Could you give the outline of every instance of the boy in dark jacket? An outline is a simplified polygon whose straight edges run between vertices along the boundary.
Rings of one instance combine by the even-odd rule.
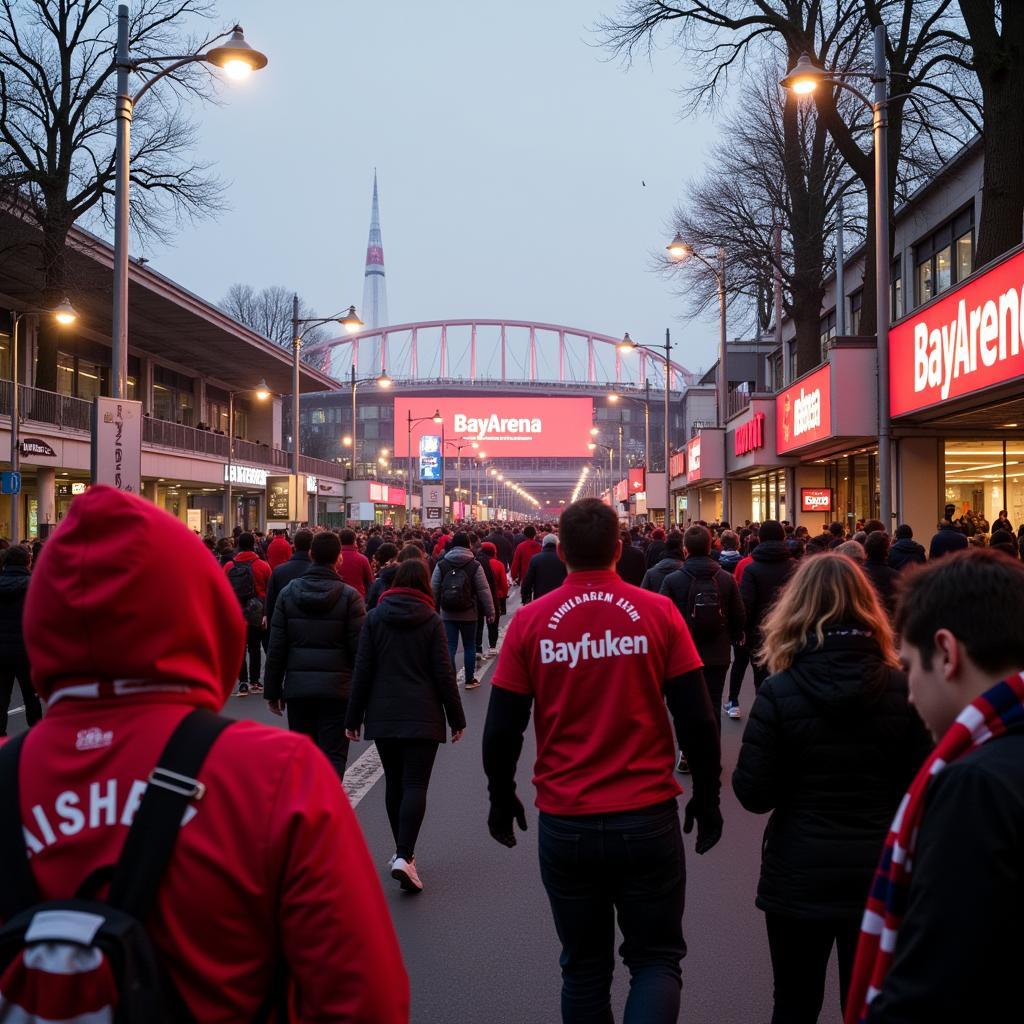
[[[656,593],[661,593],[664,582],[670,575],[683,567],[683,535],[677,531],[671,531],[664,544],[662,557],[646,571],[641,584],[641,588]]]
[[[278,598],[271,626],[267,663],[265,697],[273,714],[282,715],[287,704],[289,729],[308,735],[327,756],[341,779],[345,770],[349,745],[344,726],[356,651],[366,613],[362,596],[339,578],[336,568],[341,552],[341,542],[335,533],[322,533],[315,536],[310,550],[313,563],[305,574],[287,585]]]
[[[908,578],[895,617],[912,700],[938,744],[912,783],[892,829],[868,900],[846,1020],[882,1024],[925,1021],[935,1024],[965,1020],[992,1022],[1018,1020],[1021,1012],[1004,984],[1017,976],[1024,953],[1024,920],[1020,895],[1024,886],[1024,637],[1024,566],[997,552],[975,549],[948,556]]]
[[[752,552],[752,562],[745,568],[740,584],[740,590],[745,610],[747,642],[753,664],[755,693],[768,674],[767,669],[758,663],[757,656],[761,645],[760,626],[782,588],[788,580],[796,566],[785,545],[785,535],[783,527],[777,521],[767,520],[759,527],[759,542]]]
[[[893,570],[901,571],[911,565],[925,563],[927,559],[924,547],[913,540],[913,530],[909,524],[900,524],[896,529],[894,536],[894,541],[890,548],[888,558],[888,564]]]
[[[545,536],[541,551],[532,557],[521,585],[521,600],[524,605],[551,592],[563,584],[567,576],[566,566],[557,553],[557,537],[550,533]]]

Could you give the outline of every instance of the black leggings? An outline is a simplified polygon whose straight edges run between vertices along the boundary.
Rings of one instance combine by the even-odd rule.
[[[19,683],[25,710],[26,721],[29,726],[36,724],[42,717],[41,704],[30,678],[30,668],[27,660],[17,658],[0,668],[0,736],[7,736],[9,710],[15,681]]]
[[[375,741],[385,775],[386,792],[385,797],[386,809],[395,842],[397,856],[409,861],[414,857],[415,845],[425,815],[427,790],[439,743],[433,740],[388,738]]]

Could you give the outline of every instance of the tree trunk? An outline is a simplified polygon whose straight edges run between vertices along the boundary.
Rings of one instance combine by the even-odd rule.
[[[71,226],[62,217],[45,220],[41,225],[43,233],[42,250],[44,283],[41,297],[41,305],[48,309],[56,306],[66,296],[67,282],[67,236]],[[40,317],[38,333],[35,386],[46,391],[57,391],[57,375],[58,347],[61,335],[51,317]]]

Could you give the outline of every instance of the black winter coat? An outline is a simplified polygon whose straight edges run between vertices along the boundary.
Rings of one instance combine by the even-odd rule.
[[[505,565],[507,570],[510,567],[514,552],[514,548],[512,537],[503,531],[499,530],[494,530],[487,536],[487,540],[495,545],[497,556]]]
[[[27,660],[23,634],[23,612],[31,577],[29,569],[21,566],[8,566],[0,570],[0,664],[11,665]]]
[[[887,831],[906,788],[932,747],[924,726],[908,702],[906,676],[884,663],[876,640],[852,628],[827,631],[823,648],[812,638],[787,671],[769,677],[757,694],[745,731],[732,786],[741,804],[752,813],[772,812],[764,836],[757,906],[765,911],[803,919],[859,921]]]
[[[653,540],[650,544],[645,553],[645,568],[649,570],[666,557],[667,545],[664,540]]]
[[[537,554],[532,557],[522,582],[520,591],[522,603],[525,604],[534,599],[542,597],[561,586],[566,581],[567,571],[565,563],[560,559],[554,545],[547,545]]]
[[[862,563],[862,567],[875,589],[884,607],[891,617],[895,611],[897,583],[900,577],[898,572],[886,563],[869,559]]]
[[[411,595],[398,592],[386,595],[368,617],[359,643],[345,728],[355,730],[365,725],[364,738],[368,740],[380,738],[422,739],[446,742],[445,718],[453,732],[465,728],[466,723],[442,620],[430,606]]]
[[[274,568],[268,581],[265,608],[268,625],[271,623],[277,599],[281,592],[291,581],[304,575],[311,565],[312,561],[308,552],[295,551],[288,560]]]
[[[616,572],[624,582],[639,587],[642,583],[646,568],[644,552],[635,546],[624,543],[620,557],[616,565]]]
[[[745,610],[747,645],[753,651],[758,651],[761,642],[760,627],[782,588],[796,567],[796,563],[790,556],[784,542],[768,542],[760,542],[752,552],[753,561],[746,566],[741,581],[740,590]]]
[[[375,608],[386,590],[390,589],[399,567],[399,563],[393,563],[383,567],[378,573],[367,594],[366,603],[367,612]]]
[[[929,559],[934,559],[953,552],[966,549],[969,545],[967,536],[953,525],[940,526],[937,533],[932,537],[929,550]]]
[[[351,675],[360,634],[366,615],[363,599],[355,589],[344,583],[331,567],[313,564],[303,576],[289,583],[279,595],[270,629],[264,697],[269,700],[321,697],[349,698]]]
[[[669,575],[682,568],[684,563],[682,559],[667,555],[645,571],[641,584],[641,588],[656,593],[662,593],[662,586]]]
[[[911,539],[901,539],[895,541],[890,548],[888,558],[888,564],[890,568],[899,571],[910,565],[917,564],[922,564],[926,562],[926,555],[924,547]]]
[[[745,611],[735,579],[712,559],[704,556],[690,556],[679,571],[671,573],[664,582],[661,593],[673,602],[687,621],[687,605],[691,586],[695,578],[713,578],[720,593],[720,606],[725,620],[724,627],[716,636],[693,636],[694,643],[704,664],[710,666],[726,666],[730,663],[733,644],[739,644],[743,636],[745,623]]]

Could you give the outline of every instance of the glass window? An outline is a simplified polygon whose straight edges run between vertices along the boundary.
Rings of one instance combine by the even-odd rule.
[[[930,257],[918,266],[918,279],[917,294],[918,304],[923,304],[932,298],[934,294],[932,280],[932,261]]]
[[[12,376],[11,373],[11,362],[12,340],[10,335],[6,333],[0,332],[0,379],[10,380]]]
[[[917,269],[917,300],[920,304],[941,293],[971,274],[973,262],[973,234],[974,212],[972,204],[921,242],[915,248],[915,258]]]
[[[951,248],[947,246],[935,254],[935,293],[940,294],[949,288],[953,282],[952,265],[952,255]]]
[[[969,232],[956,240],[956,277],[958,281],[962,281],[971,274],[973,267],[973,232]]]
[[[312,410],[311,418],[314,424],[324,424],[326,421],[325,410],[321,408]]]
[[[57,379],[57,393],[67,396],[74,396],[75,392],[74,368],[74,356],[61,352],[58,356]]]
[[[1000,440],[973,441],[967,440],[945,441],[944,504],[952,504],[956,507],[955,518],[964,520],[977,532],[991,532],[991,525],[1004,508],[1014,529],[1024,523],[1024,440],[1015,437],[1004,442]],[[937,509],[936,520],[942,513],[942,509]]]
[[[820,320],[820,333],[821,357],[823,361],[827,358],[827,351],[830,341],[836,337],[836,312],[834,309]]]
[[[851,335],[859,336],[862,318],[863,294],[863,288],[850,295],[850,318],[849,331]]]
[[[904,301],[902,277],[902,260],[898,257],[894,260],[891,270],[891,291],[890,300],[891,320],[895,321],[904,315]]]
[[[79,358],[77,370],[77,397],[84,399],[91,400],[101,395],[102,391],[102,383],[101,368],[95,364]]]

